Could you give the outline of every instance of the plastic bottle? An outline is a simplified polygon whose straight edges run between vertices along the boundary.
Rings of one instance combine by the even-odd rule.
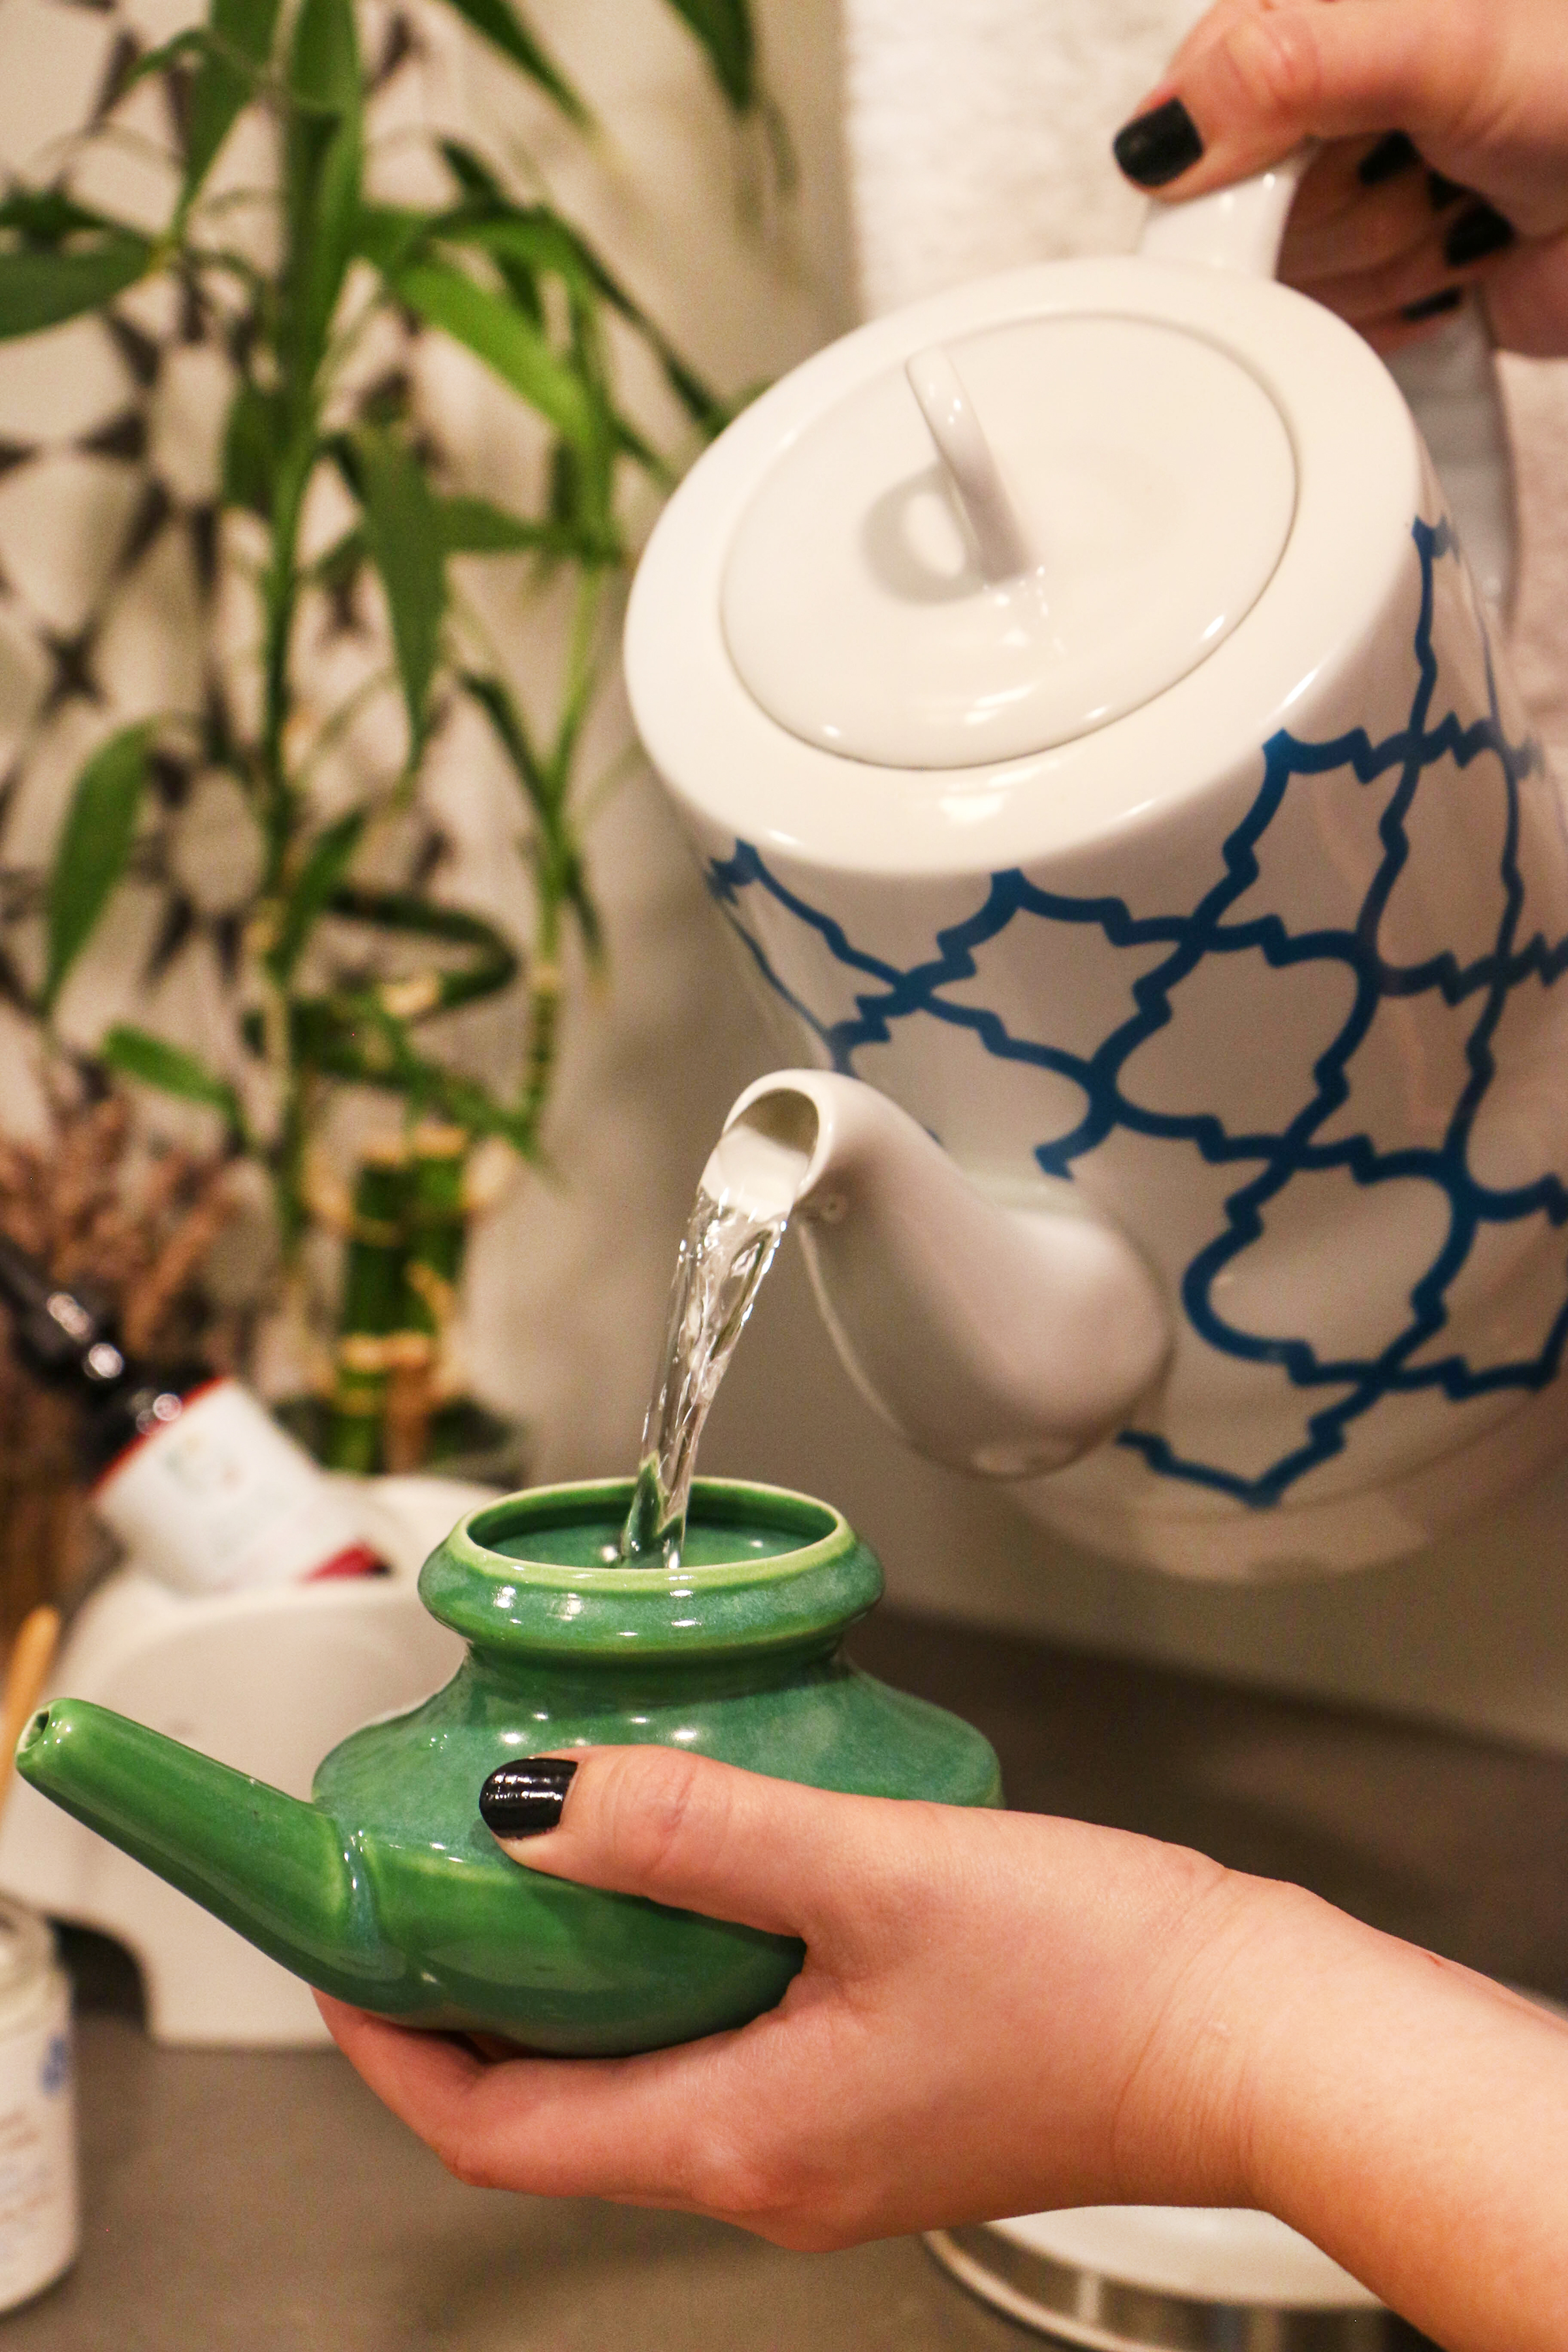
[[[9,1308],[15,1350],[36,1377],[74,1393],[82,1407],[84,1461],[96,1512],[143,1569],[190,1595],[386,1570],[367,1537],[355,1492],[331,1479],[242,1383],[228,1376],[163,1380],[127,1357],[107,1319],[8,1239],[0,1234],[0,1297]]]

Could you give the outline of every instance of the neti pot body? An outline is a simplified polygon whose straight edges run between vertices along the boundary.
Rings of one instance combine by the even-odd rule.
[[[653,2048],[742,2024],[782,1998],[805,1957],[798,1940],[531,1873],[505,1856],[479,1814],[479,1791],[496,1768],[521,1756],[606,1744],[660,1744],[826,1789],[958,1804],[999,1803],[1000,1770],[986,1740],[957,1717],[860,1674],[839,1652],[844,1631],[874,1605],[882,1587],[878,1560],[833,1509],[813,1498],[732,1481],[695,1482],[685,1558],[670,1570],[624,1567],[615,1555],[630,1480],[535,1489],[470,1511],[425,1564],[418,1589],[426,1609],[470,1645],[453,1679],[422,1704],[364,1726],[326,1755],[308,1803],[92,1702],[61,1696],[33,1717],[16,1754],[21,1778],[315,1987],[369,2011],[430,2030],[485,2030],[552,2055],[605,2055]]]
[[[1568,834],[1421,435],[1390,372],[1350,328],[1270,278],[1293,173],[1159,215],[1138,256],[1047,265],[957,290],[857,331],[760,399],[707,453],[660,519],[633,592],[626,654],[638,730],[702,858],[709,887],[797,1064],[749,1089],[733,1117],[792,1133],[814,1168],[801,1218],[824,1315],[860,1387],[911,1443],[969,1471],[1013,1478],[1028,1509],[1089,1547],[1187,1574],[1242,1578],[1344,1568],[1398,1554],[1532,1476],[1568,1444],[1559,1363],[1568,1322]],[[728,550],[768,471],[867,383],[940,344],[954,353],[1016,319],[1150,320],[1231,356],[1276,406],[1294,462],[1293,506],[1272,572],[1240,624],[1163,691],[1047,749],[937,766],[848,757],[776,721],[739,676],[723,612]],[[1506,457],[1486,350],[1465,330],[1423,371],[1496,602],[1510,566]],[[1214,530],[1230,528],[1223,477],[1213,483]]]

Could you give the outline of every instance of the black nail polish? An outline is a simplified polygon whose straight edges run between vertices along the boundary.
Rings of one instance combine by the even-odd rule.
[[[1463,267],[1505,248],[1514,241],[1515,233],[1510,224],[1489,204],[1481,201],[1466,210],[1448,231],[1444,242],[1444,257],[1450,267]]]
[[[1417,152],[1412,141],[1401,131],[1386,132],[1362,159],[1357,167],[1357,178],[1363,186],[1370,188],[1383,184],[1417,162]]]
[[[1125,175],[1141,187],[1154,188],[1168,184],[1201,159],[1205,145],[1193,120],[1180,99],[1173,99],[1126,123],[1111,142],[1116,162]]]
[[[578,1768],[574,1761],[548,1758],[531,1758],[501,1765],[484,1783],[479,1797],[479,1811],[487,1827],[500,1838],[512,1839],[540,1835],[553,1830],[560,1822],[567,1792]]]
[[[1443,211],[1453,203],[1472,193],[1463,184],[1456,183],[1437,171],[1429,169],[1426,175],[1427,193],[1432,210],[1436,213]]]
[[[1406,322],[1416,323],[1450,312],[1458,308],[1464,299],[1463,289],[1447,288],[1404,307],[1399,315]]]

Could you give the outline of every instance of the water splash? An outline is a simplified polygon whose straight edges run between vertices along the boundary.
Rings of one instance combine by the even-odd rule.
[[[670,1297],[662,1368],[645,1420],[639,1471],[618,1549],[626,1565],[668,1569],[679,1567],[698,1444],[714,1395],[784,1233],[808,1163],[809,1153],[743,1124],[727,1130],[703,1170],[690,1219],[679,1247]]]

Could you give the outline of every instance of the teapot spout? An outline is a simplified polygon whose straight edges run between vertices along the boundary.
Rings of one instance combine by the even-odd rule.
[[[31,1719],[16,1749],[16,1770],[32,1786],[189,1896],[290,1970],[345,2000],[367,2003],[387,1972],[365,1906],[356,1899],[355,1875],[342,1830],[323,1811],[89,1701],[54,1700]]]
[[[738,1097],[714,1156],[721,1177],[727,1155],[742,1187],[760,1142],[795,1157],[795,1209],[818,1305],[846,1367],[873,1407],[919,1452],[973,1474],[1017,1479],[1060,1468],[1112,1433],[1158,1376],[1171,1344],[1171,1321],[1152,1276],[1129,1243],[1063,1190],[1061,1207],[1014,1209],[986,1196],[913,1118],[861,1080],[796,1069],[762,1078]]]

